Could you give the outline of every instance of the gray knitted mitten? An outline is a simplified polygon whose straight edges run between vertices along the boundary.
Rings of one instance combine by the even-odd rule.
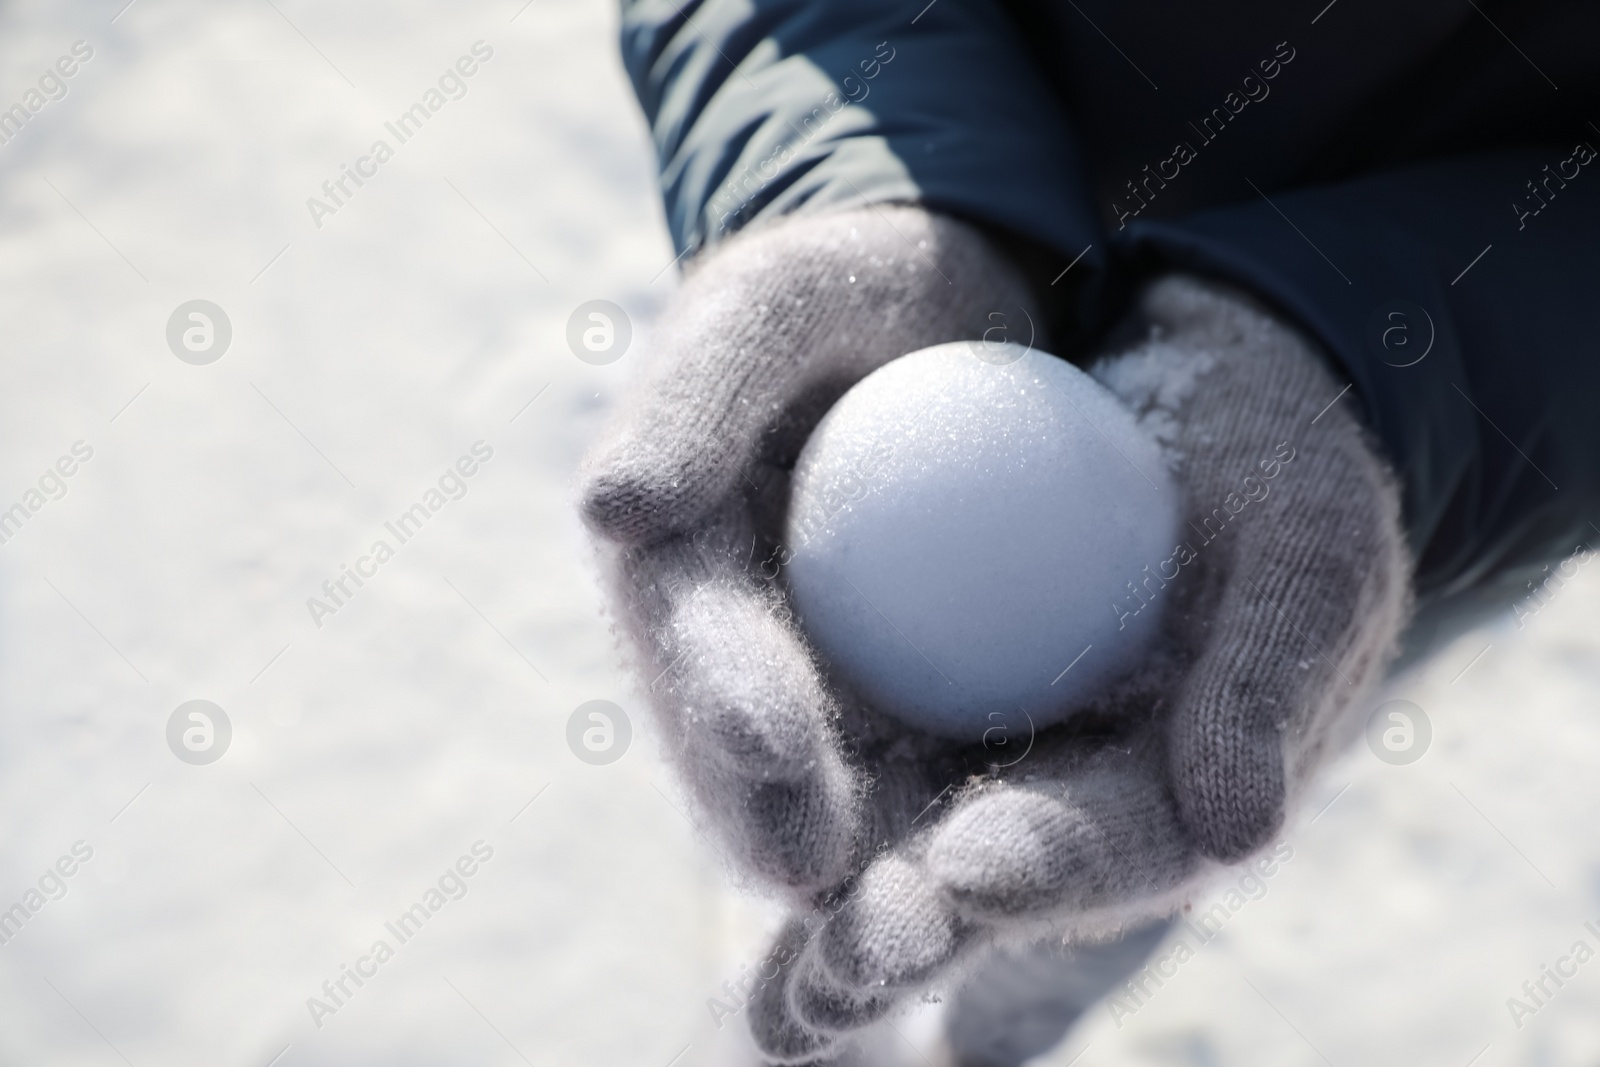
[[[978,336],[998,320],[1014,325],[1031,314],[1022,281],[974,230],[909,208],[796,221],[731,242],[690,277],[662,327],[662,359],[585,470],[583,508],[592,527],[619,546],[608,555],[614,602],[697,808],[736,867],[785,892],[798,913],[770,958],[780,965],[745,1007],[757,1044],[778,1063],[823,1060],[841,1035],[881,1017],[901,998],[949,976],[983,945],[1052,935],[1095,936],[1179,906],[1213,862],[1240,860],[1268,843],[1365,685],[1378,676],[1407,608],[1408,574],[1394,487],[1338,394],[1338,387],[1304,339],[1239,294],[1185,278],[1164,279],[1145,295],[1126,346],[1094,369],[1163,444],[1185,490],[1192,536],[1127,605],[1165,596],[1163,651],[1086,715],[1035,737],[1020,757],[901,732],[825,680],[763,562],[773,558],[790,465],[814,422],[849,385],[893,356],[936,342]]]
[[[877,367],[914,349],[953,339],[1028,340],[1035,312],[1025,281],[975,228],[909,207],[882,207],[793,220],[738,236],[694,267],[659,324],[656,357],[582,472],[582,509],[589,524],[615,547],[605,554],[613,605],[671,752],[712,838],[737,868],[804,907],[856,866],[872,821],[867,812],[868,776],[845,753],[837,702],[828,690],[772,576],[778,521],[787,493],[788,470],[811,428],[838,396]]]

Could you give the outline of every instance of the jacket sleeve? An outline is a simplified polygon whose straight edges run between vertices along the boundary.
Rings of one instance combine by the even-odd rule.
[[[1266,195],[1178,220],[1133,223],[1113,254],[1126,275],[1177,266],[1233,280],[1275,303],[1322,341],[1354,388],[1341,402],[1358,402],[1400,476],[1422,601],[1440,601],[1496,578],[1516,596],[1556,560],[1600,541],[1600,365],[1596,328],[1600,291],[1600,166],[1590,142],[1458,157],[1331,186]]]
[[[913,201],[995,225],[1076,254],[1093,243],[1087,263],[1098,264],[1102,250],[1098,223],[1085,190],[1075,137],[997,0],[935,0],[922,9],[899,0],[635,0],[624,6],[622,33],[624,61],[650,125],[658,155],[668,223],[680,255],[707,246],[754,220],[789,212],[893,201]]]

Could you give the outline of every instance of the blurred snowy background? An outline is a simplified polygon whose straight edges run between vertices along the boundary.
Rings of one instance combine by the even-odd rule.
[[[606,0],[314,5],[301,0],[46,2],[0,7],[0,108],[23,107],[0,147],[0,510],[18,503],[0,560],[0,1064],[280,1067],[361,1063],[682,1067],[740,1062],[739,1026],[715,1027],[705,1002],[763,953],[772,908],[735,892],[658,760],[637,684],[620,675],[568,494],[576,457],[649,346],[650,322],[675,283],[647,138],[615,55],[616,14]],[[1420,762],[1393,767],[1360,747],[1331,769],[1287,838],[1294,856],[1132,1015],[1098,1008],[1044,1065],[1600,1064],[1600,962],[1586,962],[1516,1020],[1506,1002],[1600,927],[1600,707],[1600,568],[1584,568],[1522,627],[1508,617],[1459,639],[1384,693],[1426,709],[1434,738]],[[635,736],[620,760],[590,766],[568,748],[568,717],[596,698],[625,708]],[[567,346],[568,317],[596,298],[625,308],[635,330],[622,359],[592,366]],[[223,708],[233,733],[221,759],[193,766],[168,747],[168,717],[195,698]],[[196,298],[221,307],[233,334],[221,359],[194,366],[168,348],[168,317]],[[478,442],[493,454],[404,546],[384,531]],[[306,605],[383,537],[398,550],[317,625]],[[469,65],[421,130],[402,143],[384,126]],[[381,138],[395,153],[334,201],[324,191]],[[386,928],[433,887],[444,904],[403,944]],[[908,1062],[922,1063],[938,1007],[898,1021]],[[312,218],[313,195],[338,210]]]

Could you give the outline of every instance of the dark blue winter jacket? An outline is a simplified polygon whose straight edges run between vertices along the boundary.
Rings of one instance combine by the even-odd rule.
[[[755,218],[909,199],[981,222],[1013,239],[1052,303],[1061,354],[1075,357],[1122,311],[1137,280],[1175,266],[1234,281],[1270,301],[1328,348],[1401,477],[1421,593],[1432,600],[1497,578],[1521,585],[1539,565],[1600,539],[1600,53],[1600,5],[1589,0],[1219,0],[1210,4],[1131,0],[638,0],[624,4],[622,51],[657,145],[667,217],[680,252],[707,247]]]

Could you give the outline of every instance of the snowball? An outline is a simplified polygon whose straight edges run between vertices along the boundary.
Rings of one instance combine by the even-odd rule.
[[[1061,721],[1137,665],[1159,628],[1159,572],[1178,539],[1181,497],[1159,447],[1108,389],[1064,360],[1019,346],[961,342],[926,348],[892,361],[857,384],[827,413],[806,444],[795,468],[786,527],[786,580],[806,633],[834,676],[874,707],[921,731],[961,740],[986,741],[985,731],[1041,727]]]

